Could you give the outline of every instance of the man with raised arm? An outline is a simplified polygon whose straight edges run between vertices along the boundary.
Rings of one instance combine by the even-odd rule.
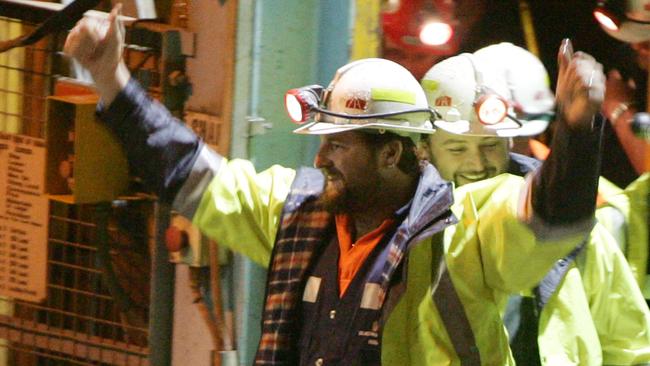
[[[525,289],[538,282],[558,258],[567,255],[592,229],[598,171],[600,120],[595,116],[602,102],[604,79],[600,66],[590,56],[573,52],[566,42],[558,53],[561,71],[558,116],[563,129],[555,155],[528,183],[516,176],[505,176],[476,187],[454,191],[430,164],[419,164],[414,143],[420,133],[432,133],[431,112],[420,84],[401,66],[383,59],[361,59],[340,68],[327,88],[311,86],[293,90],[287,95],[288,109],[295,121],[313,116],[312,121],[294,132],[321,135],[321,144],[314,161],[315,168],[290,169],[276,166],[258,174],[249,161],[229,160],[213,152],[159,104],[150,100],[122,63],[123,32],[115,8],[107,24],[84,19],[69,33],[64,50],[92,73],[102,102],[97,113],[123,144],[133,172],[209,236],[269,267],[261,336],[255,363],[259,365],[442,365],[455,364],[514,365],[500,314],[497,294]],[[579,188],[580,194],[562,194],[568,184]]]

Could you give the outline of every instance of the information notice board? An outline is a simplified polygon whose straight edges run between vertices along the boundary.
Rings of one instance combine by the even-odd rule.
[[[35,302],[41,302],[46,297],[47,266],[48,200],[44,193],[45,157],[45,140],[19,135],[0,133],[0,296]]]

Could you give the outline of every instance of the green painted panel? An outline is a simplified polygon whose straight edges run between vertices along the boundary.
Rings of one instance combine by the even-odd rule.
[[[290,132],[296,127],[286,115],[283,102],[285,93],[288,89],[314,83],[317,69],[318,29],[318,2],[314,0],[257,1],[255,38],[257,41],[253,49],[253,71],[252,90],[253,116],[262,117],[273,124],[273,128],[263,135],[252,137],[249,146],[250,158],[260,170],[276,163],[288,166],[311,165],[311,159],[308,155],[310,140],[313,145],[314,138],[294,135]]]
[[[348,62],[351,36],[350,24],[351,0],[288,0],[266,1],[240,0],[239,6],[238,39],[233,126],[233,139],[232,152],[235,157],[244,157],[253,161],[258,170],[277,164],[293,167],[305,165],[311,166],[319,141],[317,137],[291,134],[296,127],[287,116],[284,107],[284,94],[288,89],[316,83],[326,86],[338,67]],[[265,270],[245,258],[237,256],[235,268],[235,298],[238,320],[238,345],[239,365],[252,365],[260,334],[261,313],[265,281]],[[261,135],[245,137],[249,128],[246,116],[260,117],[273,124],[272,129]]]

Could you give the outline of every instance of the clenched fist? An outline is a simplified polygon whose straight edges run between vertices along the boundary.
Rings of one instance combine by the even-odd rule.
[[[110,104],[119,91],[126,85],[130,76],[128,70],[123,62],[122,57],[124,45],[124,26],[120,18],[121,4],[117,4],[112,10],[107,20],[86,17],[79,21],[67,36],[64,48],[64,54],[77,60],[83,67],[89,71],[93,78],[99,94],[102,100],[106,105]]]
[[[564,121],[572,130],[590,129],[593,118],[600,110],[603,102],[605,90],[605,78],[602,65],[591,56],[585,53],[579,52],[574,53],[570,40],[566,39],[562,43],[558,55],[559,72],[556,93],[559,120]]]

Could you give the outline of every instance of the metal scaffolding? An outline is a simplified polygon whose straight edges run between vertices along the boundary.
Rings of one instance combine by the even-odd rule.
[[[171,320],[173,297],[173,270],[162,247],[162,228],[166,226],[166,211],[147,195],[137,195],[110,202],[84,205],[50,200],[47,264],[47,294],[45,300],[39,303],[9,298],[0,298],[0,364],[21,365],[168,365],[171,358]],[[47,121],[46,98],[55,93],[57,78],[69,76],[71,66],[60,51],[65,34],[48,36],[31,46],[16,48],[0,54],[0,132],[44,138]],[[163,58],[162,48],[177,41],[175,34],[167,35],[165,25],[142,24],[143,30],[128,30],[125,59],[135,75],[149,91],[172,109],[182,106],[178,96],[183,92],[183,76],[175,65],[178,59],[170,59],[168,51]],[[0,40],[14,38],[28,32],[57,10],[38,6],[29,1],[0,1]],[[171,81],[177,87],[175,91],[167,87]],[[149,351],[156,348],[155,356]]]

